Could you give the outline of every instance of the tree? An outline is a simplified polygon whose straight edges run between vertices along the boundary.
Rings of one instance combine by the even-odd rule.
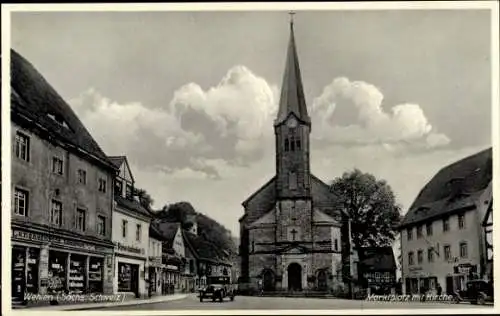
[[[148,210],[151,210],[152,205],[154,202],[154,201],[150,195],[146,190],[137,188],[136,187],[135,192],[136,195],[139,199],[139,201],[141,205],[142,206]]]
[[[351,229],[353,242],[353,246],[357,248],[369,246],[390,246],[394,240],[397,233],[396,230],[400,220],[400,213],[401,207],[396,203],[394,194],[391,188],[385,180],[378,180],[372,175],[356,169],[351,172],[346,172],[340,177],[335,179],[330,186],[331,191],[338,197],[349,214],[351,218]]]

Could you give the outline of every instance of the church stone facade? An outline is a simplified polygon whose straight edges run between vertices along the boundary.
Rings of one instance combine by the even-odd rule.
[[[350,272],[350,244],[348,236],[348,218],[337,198],[331,194],[328,185],[310,173],[310,145],[311,121],[307,111],[294,36],[293,23],[291,23],[289,44],[278,113],[274,125],[276,144],[276,175],[257,191],[243,202],[244,214],[240,219],[240,232],[241,240],[240,249],[242,282],[247,283],[253,288],[257,288],[258,281],[261,280],[265,291],[297,291],[310,290],[327,291],[341,284],[345,280],[346,270]]]

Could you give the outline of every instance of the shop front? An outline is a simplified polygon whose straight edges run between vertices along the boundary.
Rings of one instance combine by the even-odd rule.
[[[111,242],[98,241],[80,236],[62,232],[33,229],[26,227],[16,227],[13,223],[12,232],[12,301],[24,301],[25,293],[42,294],[71,293],[76,294],[99,293],[112,293],[112,262],[113,248]]]
[[[161,261],[161,257],[149,257],[149,292],[152,296],[156,295],[160,295],[163,293],[162,290],[163,280],[162,276],[163,266]]]
[[[147,274],[146,263],[146,258],[144,249],[135,247],[126,246],[117,242],[115,250],[115,278],[114,287],[115,293],[126,294],[132,295],[137,298],[144,298],[148,296],[146,285]]]
[[[176,256],[170,256],[168,255],[163,257],[163,262],[165,269],[164,268],[165,273],[164,294],[173,294],[182,291],[182,271],[183,263],[182,259]]]

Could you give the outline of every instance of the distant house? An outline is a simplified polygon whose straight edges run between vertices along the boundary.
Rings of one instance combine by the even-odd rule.
[[[367,293],[376,294],[394,294],[396,283],[396,273],[397,267],[395,258],[392,247],[365,247],[361,248],[357,248],[357,252],[359,257],[358,270],[358,279],[361,286],[369,291]]]

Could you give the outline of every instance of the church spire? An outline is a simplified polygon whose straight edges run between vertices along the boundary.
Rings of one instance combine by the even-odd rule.
[[[294,25],[293,16],[295,13],[291,12],[290,29],[290,35],[285,67],[281,91],[278,114],[274,125],[279,125],[287,118],[290,113],[294,113],[298,119],[307,124],[310,124],[310,119],[307,112],[300,70],[294,34]]]

